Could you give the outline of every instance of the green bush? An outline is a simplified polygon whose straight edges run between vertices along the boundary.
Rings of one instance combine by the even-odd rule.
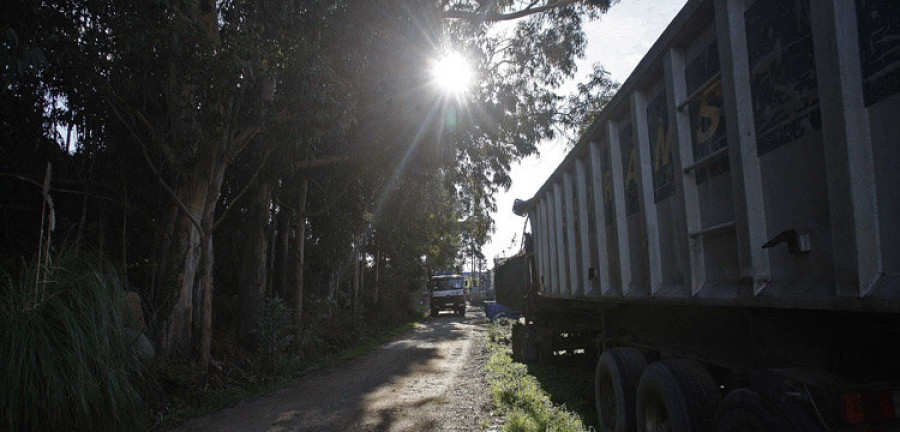
[[[53,267],[42,269],[41,282],[36,284],[36,269],[22,272],[16,280],[3,273],[0,283],[0,358],[3,365],[0,394],[0,430],[84,430],[109,431],[140,426],[144,421],[141,399],[131,380],[140,369],[140,362],[134,353],[135,333],[126,331],[117,301],[124,293],[119,280],[107,265],[85,255],[70,253],[58,256]]]
[[[257,318],[254,333],[257,338],[258,351],[267,354],[286,354],[294,341],[297,330],[292,318],[291,311],[282,298],[265,297],[262,301],[259,314]]]

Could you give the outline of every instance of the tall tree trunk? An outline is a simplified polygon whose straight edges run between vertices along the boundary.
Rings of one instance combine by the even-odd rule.
[[[277,287],[275,279],[276,272],[275,267],[277,256],[277,249],[278,239],[277,235],[278,229],[278,222],[277,207],[274,203],[273,198],[273,191],[274,187],[270,185],[270,198],[269,221],[271,221],[269,228],[268,239],[269,248],[267,260],[266,280],[264,292],[264,296],[277,296]]]
[[[277,216],[277,224],[276,235],[277,235],[275,259],[275,271],[274,290],[277,295],[284,299],[292,298],[291,289],[289,286],[290,250],[291,213],[285,206],[280,206]]]
[[[200,369],[205,372],[209,367],[211,356],[212,328],[212,296],[214,276],[214,262],[213,233],[215,222],[215,213],[228,163],[228,159],[225,152],[220,150],[215,155],[207,176],[208,186],[202,221],[201,238],[202,251],[201,260],[202,277],[199,284],[195,298],[199,301],[195,310],[195,322],[200,324],[195,330],[195,338],[194,350]]]
[[[212,232],[216,206],[227,166],[227,159],[217,146],[207,145],[195,165],[181,176],[176,194],[183,207],[175,215],[170,245],[167,251],[169,264],[162,267],[167,272],[157,279],[159,290],[175,301],[166,320],[160,338],[160,355],[171,358],[196,359],[202,371],[207,371],[210,358],[212,317],[213,249]]]
[[[360,259],[359,264],[360,268],[359,289],[363,296],[366,291],[365,286],[365,276],[367,265],[366,255],[364,251],[360,255]]]
[[[172,302],[172,306],[165,320],[159,339],[160,354],[164,357],[175,359],[190,359],[193,323],[194,287],[200,264],[201,248],[201,237],[199,228],[183,210],[172,213],[175,222],[170,225],[172,230],[164,248],[157,290],[163,297]],[[200,217],[205,199],[205,182],[200,179],[184,178],[177,192],[179,197],[188,211],[196,217]]]
[[[248,212],[247,217],[250,223],[246,227],[248,234],[246,243],[242,248],[243,261],[244,265],[240,270],[238,299],[240,311],[238,332],[242,345],[249,348],[253,348],[253,339],[252,335],[257,319],[261,302],[265,294],[266,286],[269,243],[266,234],[270,214],[269,209],[272,187],[268,184],[257,184],[247,196],[251,201],[248,206]]]
[[[376,243],[376,252],[374,266],[375,273],[374,290],[374,302],[377,306],[378,302],[379,293],[380,277],[381,255],[380,247]]]
[[[159,336],[159,349],[162,356],[187,360],[196,359],[202,371],[207,372],[210,360],[212,318],[213,248],[213,230],[216,206],[229,159],[226,127],[220,139],[208,138],[198,142],[189,167],[180,171],[173,193],[178,209],[173,215],[172,231],[168,235],[169,247],[165,249],[156,288],[172,305]],[[215,0],[200,0],[191,4],[185,15],[204,32],[209,42],[216,46],[220,44]],[[191,97],[190,85],[179,81],[173,64],[169,97],[175,106]],[[223,108],[209,106],[204,109],[218,110],[219,114],[224,114]],[[218,131],[209,131],[214,135]]]
[[[352,257],[353,261],[354,275],[352,285],[352,309],[354,316],[358,315],[359,294],[361,278],[360,263],[360,243],[361,236],[356,238],[353,255]]]
[[[294,251],[295,255],[294,260],[294,272],[295,276],[294,285],[294,291],[291,300],[294,320],[297,324],[301,324],[303,303],[305,254],[304,255],[306,224],[306,215],[308,188],[308,173],[302,173],[300,181],[300,189],[298,195],[298,200],[296,224],[296,245]]]
[[[194,355],[201,371],[208,372],[211,356],[212,324],[212,291],[214,262],[213,253],[213,236],[207,233],[201,244],[201,275],[199,283],[195,285],[196,292],[195,297],[194,320],[195,326],[193,335]]]

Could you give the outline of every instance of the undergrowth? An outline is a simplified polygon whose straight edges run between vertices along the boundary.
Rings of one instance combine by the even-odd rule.
[[[510,343],[511,327],[509,323],[494,323],[489,330],[489,347],[491,354],[487,367],[488,377],[490,384],[494,403],[505,415],[506,419],[503,425],[503,430],[509,432],[570,431],[585,431],[583,424],[578,416],[562,406],[554,405],[549,396],[542,388],[537,379],[529,374],[526,365],[512,361]]]
[[[311,308],[305,330],[294,325],[288,307],[279,298],[264,301],[254,335],[259,345],[254,349],[243,348],[237,341],[235,333],[219,326],[213,334],[212,363],[208,373],[189,363],[150,358],[138,349],[141,332],[133,327],[122,280],[108,261],[83,251],[61,250],[35,267],[21,268],[13,276],[0,270],[0,418],[0,431],[47,431],[66,430],[91,431],[156,430],[275,389],[311,369],[332,365],[364,354],[414,327],[424,315],[399,314],[384,295],[382,304],[363,309],[358,317],[348,308],[335,307],[326,314]]]
[[[3,365],[0,375],[0,430],[86,430],[109,431],[131,428],[140,429],[145,420],[141,396],[133,383],[143,372],[135,351],[135,333],[124,330],[126,321],[117,305],[125,292],[111,267],[100,260],[83,253],[61,253],[55,257],[53,264],[24,270],[16,278],[0,273],[0,360]]]

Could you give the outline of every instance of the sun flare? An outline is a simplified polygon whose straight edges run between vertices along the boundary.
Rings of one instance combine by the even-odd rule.
[[[433,63],[432,68],[432,77],[437,86],[450,93],[459,94],[465,92],[471,83],[473,78],[473,71],[467,59],[458,53],[450,53]]]

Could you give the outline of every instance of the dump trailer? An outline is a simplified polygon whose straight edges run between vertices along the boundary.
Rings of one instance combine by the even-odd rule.
[[[526,292],[528,285],[528,255],[521,253],[514,256],[495,261],[494,276],[494,285],[496,302],[516,311],[522,311],[525,306]]]
[[[529,219],[528,288],[523,320],[514,329],[514,354],[521,359],[553,362],[567,356],[595,356],[596,406],[602,429],[618,431],[859,431],[898,430],[900,406],[900,137],[900,0],[689,0],[548,180],[530,199],[517,202],[513,211]]]

